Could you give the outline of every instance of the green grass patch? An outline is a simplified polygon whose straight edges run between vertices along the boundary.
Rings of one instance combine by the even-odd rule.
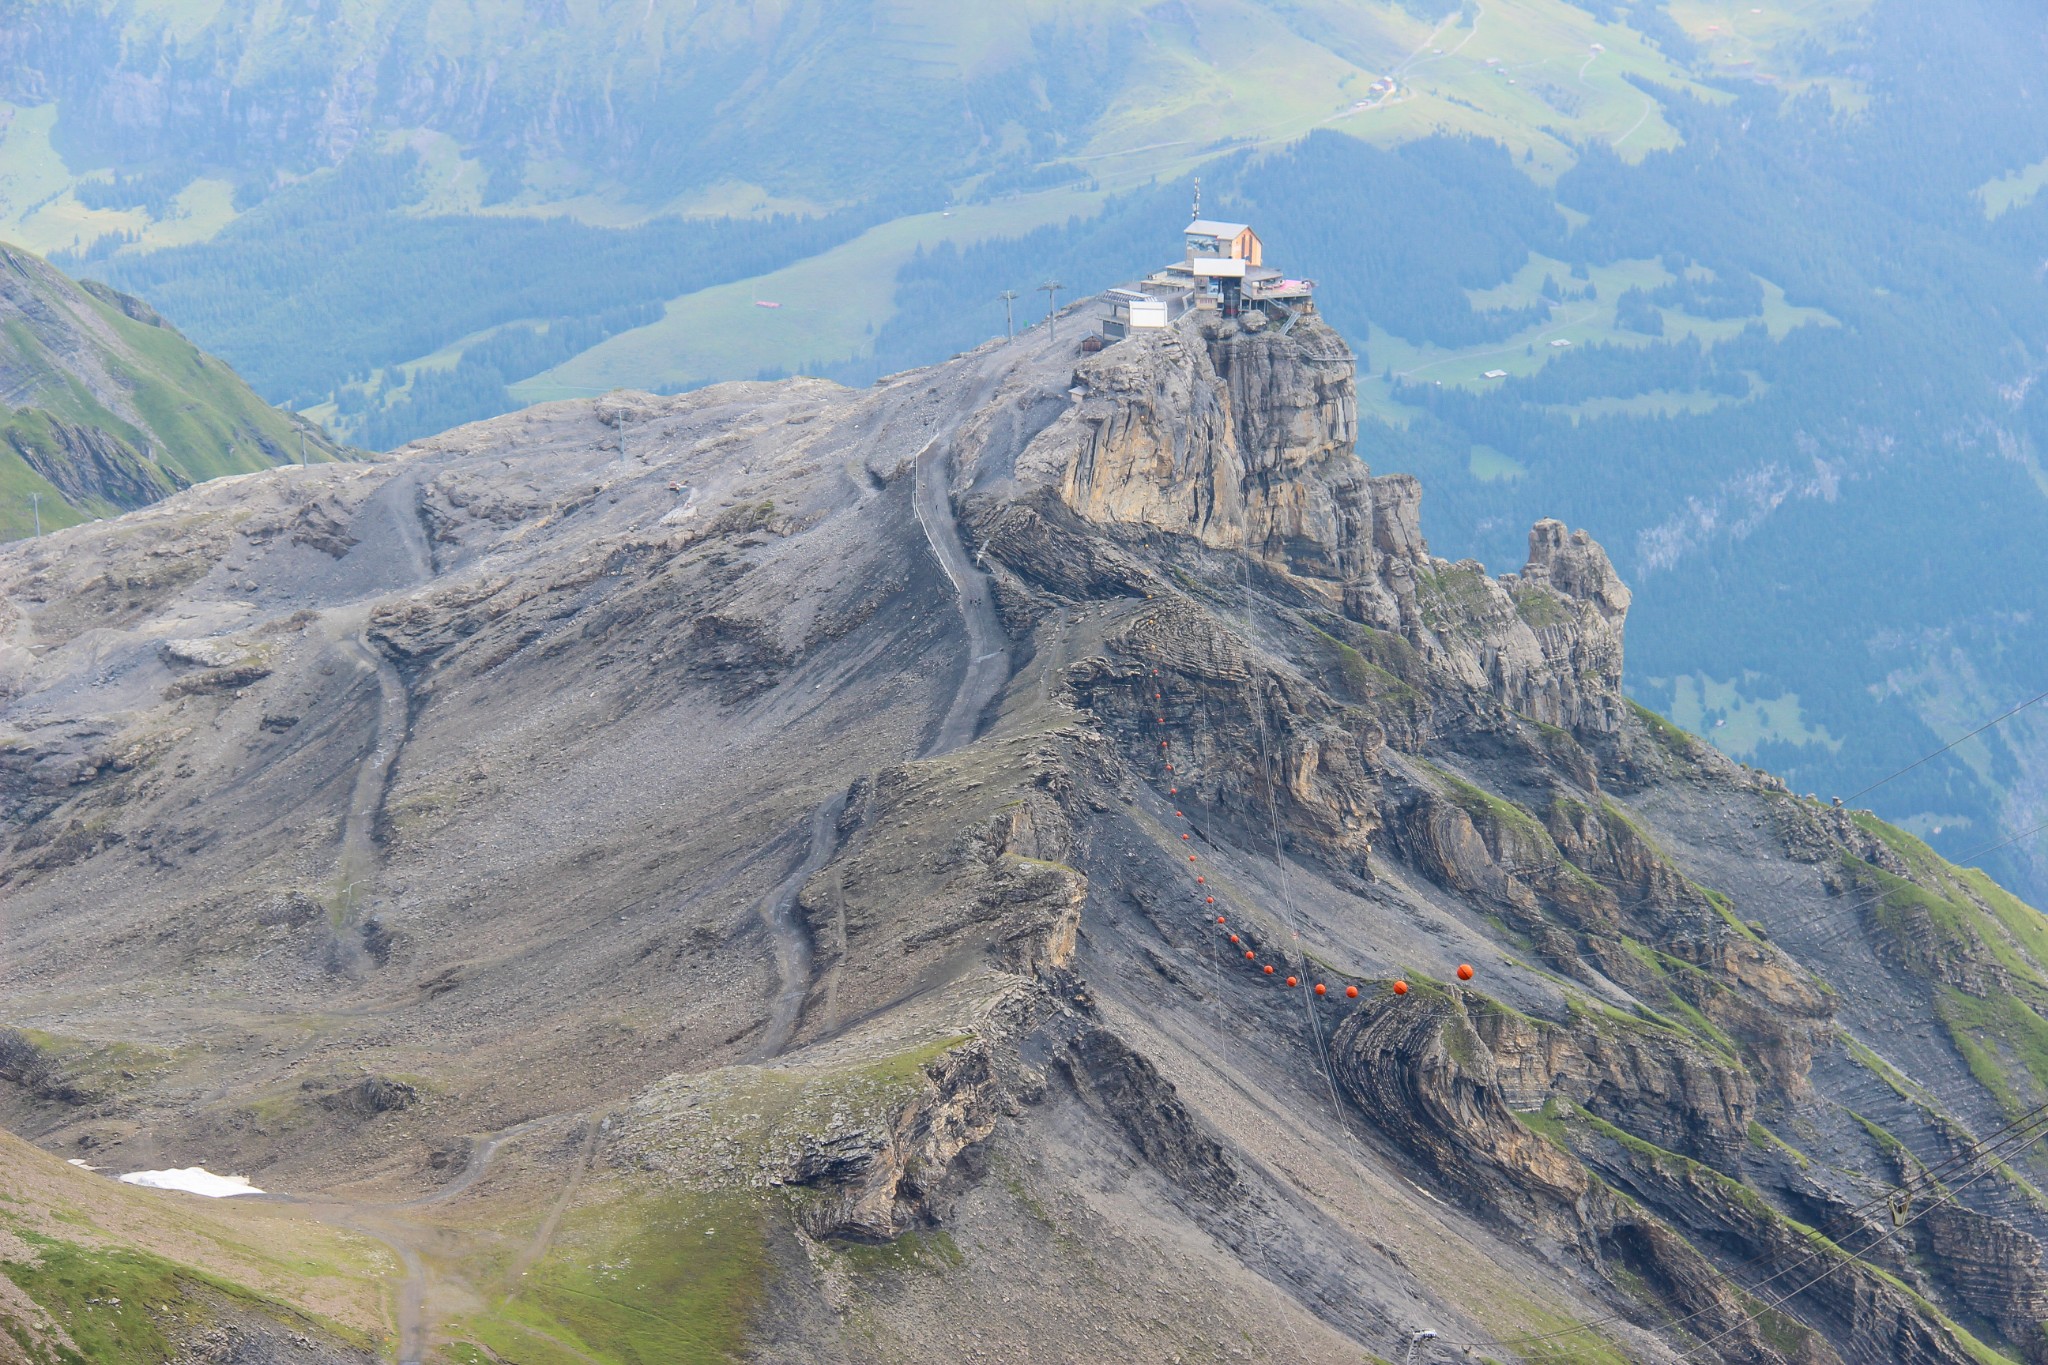
[[[1798,694],[1786,692],[1772,698],[1752,697],[1742,690],[1744,679],[1719,681],[1703,674],[1678,676],[1672,683],[1671,719],[1681,727],[1711,742],[1717,750],[1739,760],[1754,757],[1761,746],[1770,743],[1819,747],[1835,754],[1844,742],[1805,717]]]
[[[1468,470],[1474,478],[1481,482],[1519,479],[1527,474],[1527,468],[1518,461],[1493,447],[1482,444],[1473,444],[1469,452]]]
[[[1544,1138],[1563,1151],[1570,1152],[1566,1127],[1571,1108],[1569,1102],[1553,1097],[1546,1100],[1541,1109],[1528,1111],[1514,1111],[1518,1121],[1532,1132]]]
[[[1674,983],[1680,978],[1697,990],[1719,992],[1726,989],[1702,968],[1624,935],[1622,942],[1629,952],[1657,977],[1670,1007],[1685,1021],[1683,1029],[1732,1064],[1739,1065],[1740,1052],[1732,1038],[1716,1025]],[[1670,1022],[1659,1016],[1657,1021],[1671,1028]]]
[[[1932,1109],[1933,1101],[1918,1084],[1856,1039],[1845,1034],[1843,1041],[1852,1058],[1879,1078],[1901,1098],[1923,1109]]]
[[[911,1230],[890,1241],[878,1243],[840,1242],[831,1244],[835,1257],[857,1273],[874,1276],[943,1272],[961,1267],[967,1259],[949,1232],[941,1229],[929,1231]]]
[[[1494,614],[1491,580],[1482,567],[1471,563],[1451,564],[1438,571],[1423,571],[1416,576],[1418,606],[1425,625],[1440,633],[1457,631],[1468,623],[1483,620]]]
[[[1512,830],[1527,842],[1561,859],[1553,840],[1533,814],[1517,804],[1493,795],[1426,760],[1417,762],[1436,778],[1441,793],[1480,826],[1492,825]]]
[[[2048,1092],[2048,1023],[2022,1000],[2002,991],[1981,999],[1944,985],[1936,998],[1937,1011],[1976,1079],[2014,1116],[2033,1108]]]
[[[1688,759],[1693,757],[1694,738],[1664,717],[1631,699],[1627,699],[1629,706],[1654,740],[1676,757]]]
[[[1986,182],[1973,191],[1987,219],[1996,219],[2011,210],[2029,204],[2048,183],[2048,159],[2044,159]]]
[[[1534,629],[1538,629],[1571,623],[1571,615],[1559,598],[1547,589],[1533,585],[1527,585],[1514,590],[1513,599],[1517,613],[1524,622]]]
[[[220,1313],[220,1306],[271,1318],[290,1331],[314,1331],[362,1345],[367,1343],[233,1283],[136,1249],[90,1247],[20,1229],[17,1234],[37,1253],[33,1261],[0,1261],[0,1272],[40,1305],[68,1334],[79,1350],[41,1352],[40,1365],[151,1365],[183,1357],[178,1341],[205,1329]]]
[[[1367,657],[1360,649],[1311,621],[1306,621],[1307,628],[1335,654],[1337,667],[1349,698],[1377,710],[1389,706],[1406,714],[1411,721],[1419,722],[1428,709],[1424,696],[1394,672]]]
[[[0,357],[20,373],[13,399],[21,408],[0,407],[0,535],[15,538],[35,528],[27,495],[40,495],[45,530],[122,510],[83,493],[66,516],[65,498],[34,475],[32,466],[72,465],[79,459],[54,426],[59,422],[96,431],[106,440],[99,458],[118,468],[110,484],[122,489],[123,507],[169,495],[179,484],[258,470],[299,456],[302,429],[291,417],[266,403],[223,363],[204,354],[173,329],[132,318],[111,302],[111,291],[76,288],[40,261],[0,246],[0,259],[20,271],[51,316],[91,337],[91,360],[109,381],[97,393],[81,380],[78,361],[50,349],[66,333],[16,317],[0,327]],[[308,459],[333,459],[340,452],[316,434],[303,443]]]
[[[767,1212],[758,1200],[742,1194],[709,1195],[694,1193],[633,1197],[572,1212],[550,1253],[530,1269],[516,1294],[489,1315],[467,1324],[468,1333],[502,1356],[530,1361],[550,1338],[606,1365],[667,1365],[671,1362],[733,1360],[742,1354],[749,1323],[765,1292],[770,1271],[765,1232]]]
[[[1849,1113],[1887,1156],[1909,1163],[1914,1169],[1924,1169],[1903,1142],[1882,1125],[1864,1115],[1850,1109]]]
[[[1765,1150],[1776,1149],[1787,1155],[1798,1165],[1803,1168],[1810,1166],[1810,1159],[1759,1121],[1753,1119],[1748,1124],[1747,1133],[1752,1145]]]

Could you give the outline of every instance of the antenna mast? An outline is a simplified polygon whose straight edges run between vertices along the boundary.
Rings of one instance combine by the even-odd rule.
[[[1198,175],[1194,180],[1194,198],[1190,221],[1192,222],[1200,219],[1201,213],[1201,181]]]

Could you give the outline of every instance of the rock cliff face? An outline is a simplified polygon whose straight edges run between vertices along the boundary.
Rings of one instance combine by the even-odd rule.
[[[1607,732],[1619,726],[1622,631],[1631,597],[1597,544],[1549,520],[1531,530],[1529,562],[1521,573],[1493,581],[1474,563],[1451,564],[1429,556],[1419,525],[1420,485],[1408,475],[1373,477],[1358,458],[1354,359],[1336,334],[1312,320],[1285,337],[1272,328],[1246,332],[1230,322],[1144,335],[1086,360],[1076,373],[1077,402],[1071,414],[1039,437],[1019,463],[1019,477],[1049,479],[1065,507],[1100,527],[1188,536],[1212,550],[1240,551],[1365,626],[1402,636],[1462,684],[1548,725]]]
[[[811,380],[557,405],[454,433],[378,465],[271,472],[0,554],[0,879],[11,928],[0,1115],[49,1150],[107,1166],[226,1165],[420,1256],[401,1338],[515,1359],[532,1328],[582,1353],[769,1360],[1397,1358],[1426,1326],[1442,1359],[1954,1364],[2046,1359],[2038,1125],[2009,1128],[2048,1092],[2048,937],[2031,910],[1867,816],[1807,803],[1630,706],[1618,689],[1629,597],[1597,545],[1545,521],[1512,575],[1429,555],[1415,480],[1369,472],[1342,345],[1311,320],[1287,334],[1193,320],[1083,356],[1039,333],[856,393]]]

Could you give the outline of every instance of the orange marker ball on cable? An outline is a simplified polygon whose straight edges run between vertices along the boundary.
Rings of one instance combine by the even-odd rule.
[[[1184,832],[1181,837],[1186,842],[1190,837],[1190,835]]]
[[[1215,901],[1214,896],[1207,896],[1206,902],[1213,905]],[[1219,916],[1218,919],[1219,923],[1223,922],[1223,917]]]
[[[1247,960],[1253,960],[1256,956],[1255,951],[1246,949],[1245,956]]]
[[[1264,967],[1264,973],[1269,975],[1273,974],[1275,969],[1272,965],[1269,964]]]
[[[1346,998],[1355,999],[1359,995],[1358,988],[1354,985],[1346,986]]]
[[[1314,993],[1318,996],[1322,996],[1326,994],[1326,986],[1322,983],[1317,983],[1314,987]]]
[[[1238,945],[1240,942],[1239,935],[1233,934],[1230,937],[1230,942],[1234,945]]]
[[[1298,985],[1298,979],[1293,976],[1289,976],[1286,980],[1286,986],[1293,987]]]
[[[1405,996],[1408,992],[1409,988],[1405,980],[1396,980],[1393,984],[1392,990],[1396,996]]]
[[[1470,981],[1474,975],[1474,968],[1468,964],[1459,964],[1456,974],[1461,981]]]
[[[1226,917],[1220,914],[1216,919],[1216,923],[1223,924],[1226,922]],[[1213,897],[1209,898],[1211,904],[1213,902]]]
[[[1197,880],[1199,884],[1205,883],[1205,877],[1198,875]]]

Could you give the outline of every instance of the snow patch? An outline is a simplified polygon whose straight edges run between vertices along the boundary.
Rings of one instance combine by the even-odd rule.
[[[265,1192],[254,1186],[242,1175],[222,1176],[197,1166],[189,1168],[128,1173],[119,1177],[120,1182],[151,1188],[182,1191],[210,1198],[216,1198],[261,1194]]]

